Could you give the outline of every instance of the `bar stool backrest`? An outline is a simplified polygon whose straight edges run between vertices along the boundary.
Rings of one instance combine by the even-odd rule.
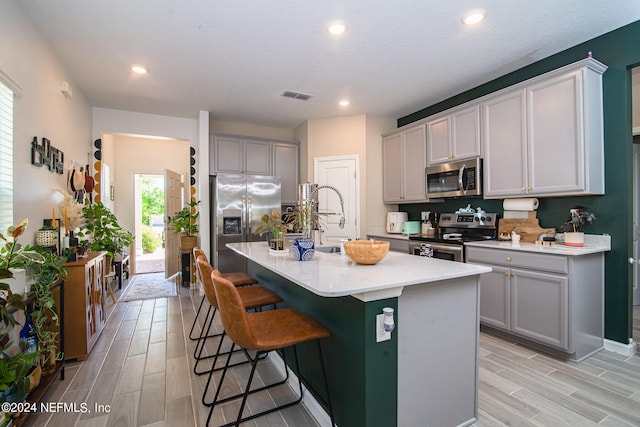
[[[218,308],[218,304],[217,299],[215,292],[213,283],[211,278],[213,273],[213,268],[204,256],[199,256],[196,261],[197,266],[201,276],[203,288],[208,301],[213,307]]]
[[[252,350],[257,348],[256,339],[250,326],[248,316],[243,302],[236,287],[228,280],[214,273],[210,276],[214,284],[214,287],[218,302],[218,308],[220,312],[222,323],[226,333],[236,344],[248,350]]]
[[[193,256],[196,261],[201,255],[208,263],[208,259],[205,253],[198,247],[194,247],[193,250]],[[198,267],[197,263],[196,264],[196,268],[197,278],[202,284],[202,276]]]

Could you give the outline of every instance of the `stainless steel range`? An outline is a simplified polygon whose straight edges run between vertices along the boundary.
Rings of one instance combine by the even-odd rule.
[[[433,237],[427,237],[419,234],[409,236],[409,254],[464,262],[464,242],[497,239],[497,230],[498,214],[494,213],[479,212],[477,213],[446,213],[440,215],[438,233]]]

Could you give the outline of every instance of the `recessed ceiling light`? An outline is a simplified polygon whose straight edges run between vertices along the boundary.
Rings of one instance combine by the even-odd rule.
[[[474,25],[482,21],[486,16],[486,11],[485,11],[481,9],[477,9],[469,12],[465,14],[461,20],[461,22],[465,24],[466,25]]]
[[[350,105],[350,101],[346,99],[342,99],[344,100],[340,100],[339,103],[340,106],[345,107]]]
[[[131,65],[131,71],[132,71],[137,74],[146,74],[148,73],[148,69],[145,67],[141,65]]]
[[[327,31],[331,34],[337,36],[343,35],[347,30],[347,24],[343,22],[340,22],[336,21],[331,23],[327,26]]]

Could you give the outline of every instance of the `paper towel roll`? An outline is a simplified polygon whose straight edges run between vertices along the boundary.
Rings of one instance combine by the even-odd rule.
[[[503,203],[503,209],[506,211],[532,211],[537,209],[539,205],[539,202],[537,198],[519,198],[515,199],[505,199]]]

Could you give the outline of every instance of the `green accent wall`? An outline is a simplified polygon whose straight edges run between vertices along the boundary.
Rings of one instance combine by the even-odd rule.
[[[632,269],[628,261],[632,248],[633,155],[632,149],[631,80],[630,67],[640,64],[640,20],[630,24],[522,68],[499,78],[399,119],[396,124],[400,127],[447,109],[585,58],[591,50],[594,58],[608,66],[603,76],[603,94],[605,161],[605,196],[541,198],[538,216],[542,227],[558,227],[566,221],[570,208],[576,205],[586,206],[598,217],[586,232],[595,234],[606,233],[612,235],[612,250],[605,255],[605,338],[627,344],[632,334]],[[450,200],[442,204],[401,205],[399,209],[408,211],[412,220],[419,219],[420,210],[432,210],[440,212],[451,212],[470,203],[474,207],[481,206],[484,210],[502,213],[502,201],[473,198],[469,199]]]
[[[375,320],[377,314],[382,314],[382,307],[391,307],[397,311],[397,298],[386,299],[366,303],[350,296],[346,297],[327,298],[316,295],[253,262],[248,260],[248,273],[259,280],[260,284],[277,292],[285,302],[283,307],[289,307],[309,315],[331,331],[331,337],[321,342],[326,366],[332,405],[336,423],[341,426],[395,426],[397,422],[397,400],[388,398],[397,396],[397,342],[395,332],[391,340],[377,343],[375,339]],[[305,384],[326,409],[326,398],[315,344],[303,343],[298,348],[301,374]],[[293,358],[287,353],[287,364],[293,369]]]

